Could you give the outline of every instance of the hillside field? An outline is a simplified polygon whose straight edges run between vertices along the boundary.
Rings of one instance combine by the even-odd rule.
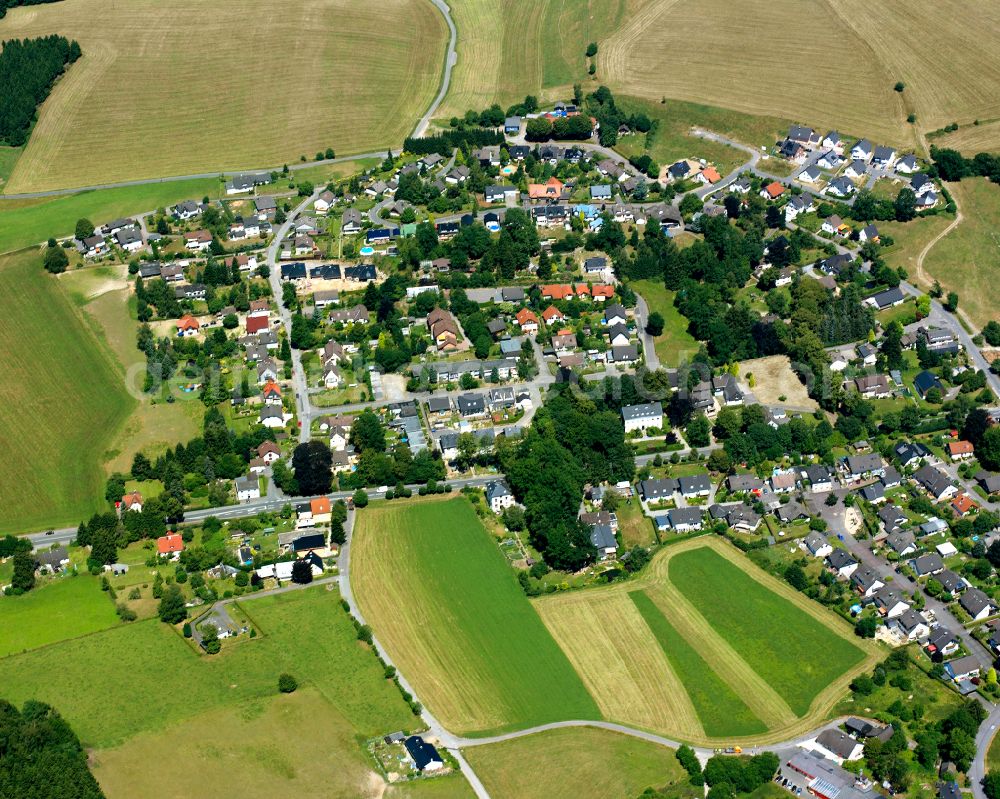
[[[1000,187],[984,178],[967,178],[960,183],[949,183],[948,188],[955,198],[963,218],[959,225],[931,248],[924,259],[923,270],[925,274],[917,276],[924,289],[929,288],[935,279],[939,280],[945,291],[957,291],[960,299],[959,308],[979,329],[988,322],[1000,318],[997,310],[1000,305],[1000,233],[997,228],[997,221],[1000,217]]]
[[[125,391],[113,358],[97,339],[55,279],[43,270],[38,251],[26,251],[0,257],[0,313],[6,321],[0,333],[0,352],[4,352],[5,378],[0,388],[0,428],[7,431],[8,459],[6,468],[0,471],[0,494],[4,499],[4,511],[0,518],[0,533],[23,532],[46,526],[74,525],[104,504],[102,459],[109,443],[136,405]]]
[[[607,797],[637,797],[648,787],[664,790],[671,789],[668,795],[683,799],[698,795],[697,790],[687,784],[687,775],[680,766],[672,750],[652,743],[600,728],[578,727],[550,730],[526,737],[483,746],[467,747],[463,753],[495,799],[603,799]]]
[[[656,311],[662,315],[665,323],[662,335],[654,338],[655,351],[663,367],[678,367],[681,363],[690,361],[699,349],[699,343],[688,331],[688,321],[674,305],[675,292],[666,288],[661,280],[648,279],[635,282],[632,287],[646,300],[650,313]]]
[[[437,115],[441,119],[463,115],[467,109],[481,110],[496,102],[505,107],[531,94],[543,99],[568,99],[574,83],[583,82],[587,69],[585,53],[588,42],[603,39],[624,22],[641,0],[478,0],[452,0],[449,5],[458,31],[457,62],[453,71],[450,89]]]
[[[600,719],[599,711],[567,659],[546,630],[516,580],[505,559],[464,497],[389,504],[359,512],[352,545],[352,583],[361,612],[419,697],[450,731],[462,734],[478,734],[526,727],[567,718]]]
[[[95,774],[110,799],[127,799],[139,795],[156,799],[209,794],[267,797],[277,795],[377,799],[423,799],[472,796],[462,778],[388,789],[361,747],[364,740],[398,729],[415,731],[420,725],[368,647],[356,640],[355,630],[330,585],[305,590],[241,601],[240,608],[258,628],[259,637],[226,642],[219,656],[200,656],[171,628],[155,620],[136,622],[0,659],[1,696],[17,705],[32,697],[53,704],[70,723],[90,752]],[[280,695],[276,678],[282,671],[295,675],[300,687],[293,695]],[[101,602],[113,607],[94,580],[78,578],[64,581],[87,586]],[[66,595],[62,605],[68,611],[77,600]],[[307,726],[312,733],[304,738],[297,733]]]
[[[106,593],[101,591],[98,579],[85,573],[78,576],[61,578],[40,586],[20,597],[0,600],[0,658],[75,637],[112,627],[119,623],[114,604]]]
[[[332,147],[339,155],[381,150],[400,144],[433,99],[439,84],[447,37],[443,15],[427,0],[390,0],[376,5],[340,0],[293,0],[277,5],[260,0],[240,4],[237,25],[230,4],[181,0],[166,6],[155,0],[111,4],[95,0],[66,0],[55,4],[12,9],[0,24],[0,39],[59,33],[79,41],[84,56],[67,71],[42,107],[37,124],[5,187],[9,194],[102,184],[125,180],[281,165]]]
[[[661,550],[641,579],[588,591],[559,594],[534,600],[534,606],[595,697],[607,719],[655,730],[692,743],[710,745],[733,739],[759,743],[782,738],[815,727],[826,716],[853,676],[875,663],[875,648],[853,640],[849,628],[829,613],[770,577],[719,541],[701,537]]]
[[[954,121],[997,118],[1000,108],[1000,57],[992,43],[1000,18],[996,7],[971,16],[958,0],[916,7],[901,0],[852,0],[804,4],[793,0],[751,0],[741,4],[737,14],[726,0],[648,0],[601,44],[597,77],[613,89],[654,100],[666,97],[714,105],[754,114],[775,114],[818,127],[827,126],[904,146],[915,146],[917,131],[932,131]],[[801,69],[788,69],[788,62],[778,54],[794,51]],[[892,91],[897,80],[906,84],[903,94]],[[930,50],[920,45],[931,37],[935,45]],[[905,122],[911,112],[916,115],[916,126]]]

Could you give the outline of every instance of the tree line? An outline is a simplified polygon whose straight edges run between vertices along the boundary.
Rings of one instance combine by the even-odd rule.
[[[36,117],[36,109],[48,96],[55,81],[69,65],[76,61],[81,55],[80,47],[75,40],[71,42],[62,36],[52,35],[44,38],[5,41],[0,56],[0,86],[4,87],[0,95],[0,142],[15,147],[25,145]],[[4,11],[7,0],[0,0],[0,12]]]
[[[969,159],[956,150],[947,148],[938,148],[932,146],[930,150],[934,171],[945,181],[960,181],[964,178],[978,176],[987,177],[991,182],[1000,183],[1000,156],[992,153],[981,152]]]
[[[46,3],[57,2],[57,0],[0,0],[0,19],[4,18],[8,9],[17,7],[41,4]]]

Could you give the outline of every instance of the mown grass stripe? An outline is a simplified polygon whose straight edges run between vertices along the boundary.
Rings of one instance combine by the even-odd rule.
[[[644,590],[630,591],[628,595],[652,632],[671,665],[683,683],[707,734],[712,737],[727,735],[737,736],[757,734],[766,731],[767,727],[725,681],[723,681],[702,657],[672,625],[660,609]]]
[[[799,716],[807,713],[813,701],[826,687],[864,659],[865,654],[861,649],[788,599],[773,591],[713,549],[701,548],[676,554],[669,564],[669,580],[699,611],[716,632],[726,640],[745,662],[782,696]]]

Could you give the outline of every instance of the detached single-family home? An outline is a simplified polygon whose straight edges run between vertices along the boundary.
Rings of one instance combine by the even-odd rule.
[[[865,299],[864,302],[879,311],[902,304],[905,300],[905,296],[899,287],[895,287],[879,292]]]
[[[768,200],[774,200],[781,196],[785,191],[785,187],[779,182],[773,181],[762,188],[760,192],[761,197]]]
[[[990,598],[982,590],[973,587],[964,592],[959,600],[959,604],[964,611],[971,617],[973,621],[979,621],[993,615],[996,611],[996,606]]]
[[[487,503],[494,514],[499,515],[505,509],[512,506],[515,501],[513,495],[507,486],[503,481],[493,481],[486,485],[485,494]]]
[[[902,639],[909,642],[916,641],[927,637],[930,632],[930,628],[923,616],[912,609],[909,608],[891,620],[888,625]]]
[[[841,578],[848,579],[858,567],[858,562],[846,550],[840,549],[834,549],[826,558],[827,566]]]
[[[260,499],[260,489],[258,477],[251,475],[248,476],[238,477],[235,482],[237,497],[238,501],[243,502],[248,502],[255,499]]]
[[[948,629],[939,626],[930,632],[926,645],[926,649],[929,654],[933,656],[939,654],[943,656],[950,656],[959,650],[960,644],[957,636]]]
[[[843,198],[847,197],[854,193],[855,189],[854,185],[850,180],[845,177],[836,177],[822,190],[827,194],[838,197]]]
[[[850,151],[851,158],[857,160],[861,160],[866,162],[870,160],[874,151],[874,146],[868,139],[862,139],[853,145]]]
[[[404,746],[417,771],[424,772],[434,772],[444,768],[444,762],[436,748],[419,736],[410,736],[404,740]]]
[[[184,550],[184,544],[182,536],[177,533],[171,533],[157,538],[157,551],[159,555],[175,560],[179,557],[179,553]]]
[[[982,667],[977,658],[971,654],[945,663],[944,667],[945,671],[952,680],[956,682],[968,680],[979,676]]]
[[[824,558],[832,554],[833,548],[825,536],[815,531],[811,531],[803,540],[803,546],[812,556],[817,557]]]
[[[871,603],[883,618],[894,618],[907,610],[910,606],[908,598],[900,589],[884,586],[871,595]]]
[[[936,501],[941,501],[955,496],[958,492],[958,488],[947,474],[927,464],[917,471],[913,476],[915,481]]]
[[[932,575],[936,575],[944,571],[944,563],[940,555],[936,553],[926,553],[912,560],[911,564],[918,577]]]
[[[876,570],[869,567],[860,567],[855,569],[850,578],[851,583],[860,594],[865,597],[869,597],[886,585]]]
[[[679,533],[684,533],[702,529],[702,510],[697,507],[689,507],[687,508],[675,508],[670,510],[667,515],[672,531]]]
[[[186,248],[193,251],[200,252],[207,250],[210,246],[212,242],[212,234],[207,230],[202,229],[194,231],[186,232],[184,235],[185,244]]]
[[[616,557],[618,545],[614,533],[609,525],[600,524],[596,524],[591,527],[590,539],[597,551],[598,558],[602,561]]]
[[[914,387],[921,398],[925,398],[928,392],[932,389],[943,390],[943,386],[937,376],[926,370],[919,373],[914,379]]]

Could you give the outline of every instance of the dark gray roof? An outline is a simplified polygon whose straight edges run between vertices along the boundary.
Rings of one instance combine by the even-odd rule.
[[[662,418],[663,414],[662,404],[658,402],[636,405],[626,406],[621,409],[621,413],[624,420],[647,419],[651,419]]]
[[[688,494],[708,492],[711,488],[711,483],[707,473],[704,473],[696,475],[681,477],[678,480],[679,489],[682,494]]]

